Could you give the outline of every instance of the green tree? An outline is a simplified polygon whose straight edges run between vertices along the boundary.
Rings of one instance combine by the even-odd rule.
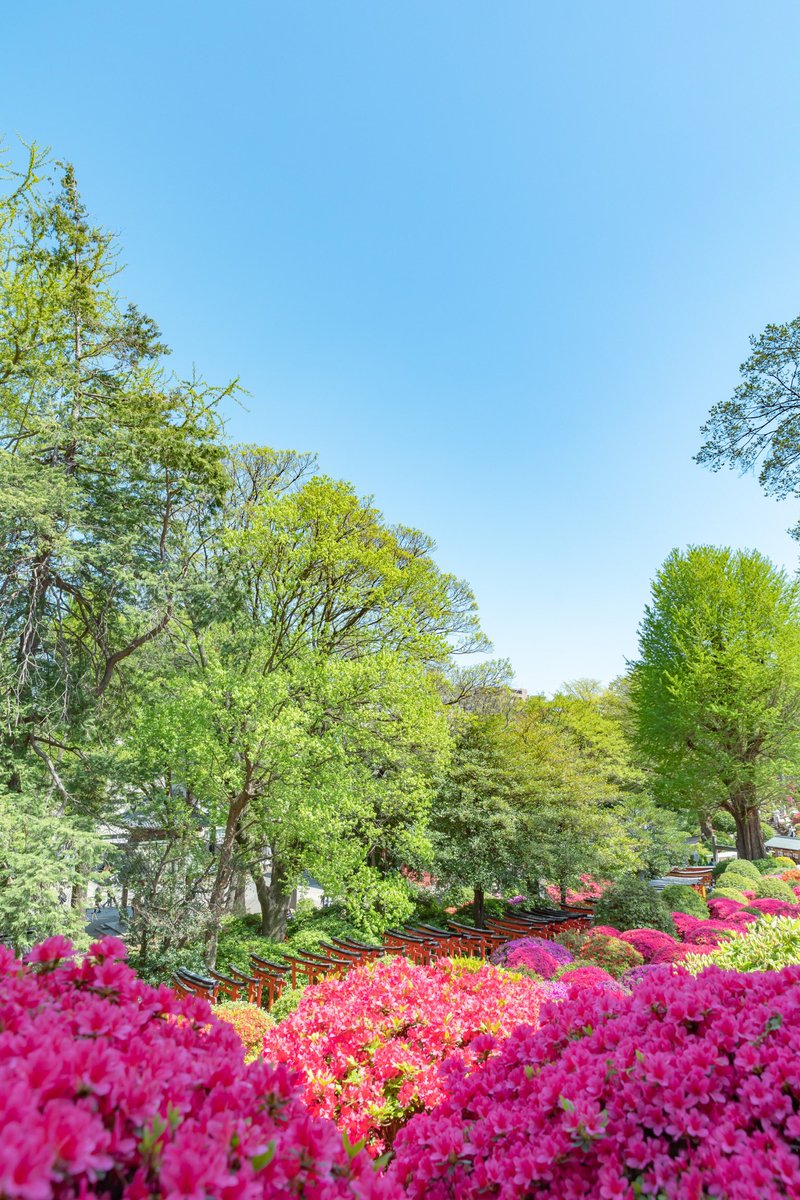
[[[757,337],[750,337],[751,353],[740,369],[741,380],[732,398],[715,405],[701,431],[705,439],[696,458],[697,462],[715,471],[726,465],[743,473],[758,468],[759,481],[766,493],[780,498],[800,494],[800,338],[800,316],[788,324],[770,325]],[[793,531],[794,537],[800,537],[800,524]]]
[[[64,166],[56,183],[46,178],[41,157],[33,150],[27,170],[17,177],[6,162],[7,193],[0,199],[0,697],[0,790],[11,797],[20,819],[59,823],[105,818],[113,807],[115,790],[108,771],[126,723],[125,674],[141,650],[162,638],[174,619],[195,547],[187,539],[187,515],[201,503],[213,509],[226,487],[218,403],[227,390],[173,379],[163,367],[165,350],[155,323],[117,295],[118,266],[111,237],[92,223],[81,200],[72,169]],[[62,845],[57,830],[39,843],[58,856]],[[81,908],[84,890],[75,882],[72,903]]]
[[[436,879],[440,887],[447,889],[468,887],[472,890],[475,920],[480,927],[484,924],[486,894],[517,887],[528,871],[524,822],[527,799],[526,781],[513,744],[500,720],[496,717],[472,716],[465,720],[456,741],[449,769],[437,793],[431,816],[431,832],[434,846]]]
[[[631,673],[631,698],[639,747],[652,761],[657,794],[668,803],[701,816],[720,808],[734,818],[739,856],[755,860],[765,855],[758,810],[786,788],[780,777],[795,771],[800,747],[800,595],[797,585],[758,553],[696,546],[683,553],[674,550],[656,576],[640,630],[640,656]]]
[[[375,909],[395,913],[406,890],[397,869],[424,849],[423,822],[432,782],[450,743],[438,683],[453,651],[484,647],[470,590],[434,565],[431,541],[417,531],[387,525],[371,503],[356,496],[350,485],[308,474],[312,464],[297,457],[248,448],[235,455],[229,467],[233,485],[186,594],[186,607],[171,636],[175,652],[165,663],[153,654],[153,674],[143,681],[144,692],[158,698],[142,708],[137,743],[149,753],[163,745],[161,765],[148,761],[141,780],[168,779],[172,798],[196,806],[215,836],[215,866],[208,899],[208,960],[213,963],[218,928],[239,871],[248,870],[256,881],[265,934],[281,937],[293,888],[302,869],[311,870],[330,892],[342,897],[354,920],[370,923]],[[260,867],[269,860],[269,881]]]

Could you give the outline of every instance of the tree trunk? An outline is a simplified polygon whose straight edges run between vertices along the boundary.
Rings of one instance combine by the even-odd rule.
[[[288,874],[280,860],[273,852],[271,875],[269,885],[266,881],[263,871],[257,867],[253,869],[252,874],[261,910],[261,927],[260,931],[263,936],[275,941],[284,941],[292,895]]]
[[[473,907],[476,927],[485,928],[485,897],[484,888],[477,885],[474,889]]]
[[[241,866],[237,866],[234,871],[232,883],[228,897],[227,908],[228,912],[238,916],[246,915],[246,891],[247,873]]]
[[[230,801],[224,836],[217,852],[217,869],[209,900],[209,922],[206,936],[205,959],[206,966],[212,969],[215,965],[220,924],[225,913],[226,901],[232,882],[235,864],[236,836],[240,821],[250,799],[247,783],[240,793]]]
[[[744,859],[753,860],[766,857],[766,851],[762,833],[758,808],[752,803],[747,803],[747,799],[733,806],[733,815],[736,826],[736,845],[738,856]]]

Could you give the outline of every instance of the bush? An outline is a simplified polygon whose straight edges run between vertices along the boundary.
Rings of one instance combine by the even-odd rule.
[[[687,960],[687,966],[695,973],[711,964],[727,969],[741,972],[764,971],[777,971],[786,966],[800,963],[800,919],[775,916],[763,916],[746,931],[736,935],[701,960]]]
[[[612,885],[597,902],[595,916],[598,924],[608,924],[622,931],[638,928],[647,927],[671,934],[675,932],[674,922],[666,905],[657,892],[646,883],[636,879],[630,878]]]
[[[744,859],[735,859],[728,863],[723,873],[723,877],[733,874],[741,874],[751,879],[755,882],[760,876],[761,872],[754,862]]]
[[[637,929],[624,932],[620,935],[621,939],[631,945],[642,955],[644,963],[650,963],[659,952],[666,950],[677,945],[676,939],[665,933],[650,929]]]
[[[560,981],[573,991],[601,987],[605,990],[618,990],[618,986],[612,975],[604,969],[592,963],[578,960],[562,969]]]
[[[756,898],[761,899],[771,899],[782,900],[789,903],[796,903],[796,898],[790,886],[786,883],[779,879],[765,876],[760,879],[756,888]]]
[[[445,1059],[456,1053],[460,1062],[472,1065],[483,1055],[488,1032],[506,1035],[518,1024],[537,1025],[541,995],[536,984],[485,963],[478,972],[462,971],[446,960],[432,967],[417,967],[401,957],[353,969],[341,980],[330,979],[306,989],[297,1010],[265,1035],[265,1056],[284,1062],[304,1074],[306,1103],[313,1114],[333,1117],[354,1144],[364,1138],[371,1153],[380,1154],[390,1145],[398,1129],[415,1113],[433,1106],[444,1096],[439,1068]]]
[[[71,957],[71,943],[58,936],[33,949],[25,966],[0,947],[0,1127],[0,1192],[6,1200],[80,1200],[131,1197],[154,1199],[246,1196],[251,1200],[304,1197],[326,1200],[390,1196],[365,1153],[350,1158],[333,1123],[308,1113],[290,1073],[260,1061],[245,1065],[242,1044],[231,1026],[215,1019],[209,1004],[195,998],[180,999],[165,986],[157,990],[142,982],[122,960],[126,948],[113,937],[94,944],[80,964]]]
[[[782,916],[796,918],[800,915],[800,909],[796,903],[789,903],[785,901],[768,898],[752,900],[748,911],[761,915]]]
[[[554,958],[561,965],[567,964],[573,960],[573,953],[562,943],[532,936],[515,939],[503,944],[491,954],[491,962],[495,965],[506,965],[509,956],[520,950],[544,950]]]
[[[754,891],[761,877],[760,875],[754,878],[739,871],[732,871],[730,872],[725,872],[720,878],[714,890],[716,891],[718,887],[743,891],[753,890]]]
[[[716,887],[713,892],[712,899],[725,898],[735,901],[740,904],[746,905],[748,900],[743,891],[733,887]]]
[[[583,964],[590,964],[604,969],[615,979],[619,979],[625,971],[633,967],[643,965],[644,956],[632,945],[618,937],[594,934],[587,938],[580,950],[579,961]]]
[[[248,1002],[239,1001],[219,1003],[213,1010],[216,1017],[231,1025],[239,1038],[245,1050],[245,1061],[249,1062],[259,1057],[262,1051],[264,1034],[274,1023],[273,1018],[264,1010]]]
[[[796,866],[794,860],[786,856],[775,856],[772,860],[772,865],[778,867],[786,867],[791,869]]]
[[[677,1200],[713,1196],[718,1200],[772,1200],[800,1194],[797,1095],[788,1049],[800,1035],[800,967],[747,977],[714,969],[694,976],[664,968],[650,973],[629,995],[587,990],[550,1009],[541,1030],[519,1029],[479,1068],[464,1074],[455,1063],[447,1073],[447,1098],[434,1112],[416,1117],[397,1138],[390,1176],[411,1200],[472,1200],[501,1193],[504,1200],[562,1197],[578,1200],[600,1197],[664,1196]]]
[[[545,980],[551,980],[555,978],[562,964],[546,947],[519,947],[509,952],[506,958],[506,967],[511,970],[525,970]]]
[[[754,860],[751,860],[754,866],[756,866],[760,873],[765,873],[775,868],[774,867],[775,859],[772,857],[767,857]]]
[[[699,894],[690,887],[685,885],[675,884],[665,887],[661,893],[662,899],[671,912],[680,912],[695,916],[699,918],[707,917],[709,913],[708,906]]]
[[[294,988],[286,986],[283,990],[281,996],[273,1003],[270,1014],[275,1023],[280,1022],[296,1010],[308,985],[300,984]]]

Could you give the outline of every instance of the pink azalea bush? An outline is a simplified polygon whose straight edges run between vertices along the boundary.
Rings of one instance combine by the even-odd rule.
[[[398,1136],[390,1176],[411,1200],[531,1200],[536,1196],[569,1200],[633,1200],[637,1196],[659,1196],[669,1200],[780,1200],[800,1194],[800,1065],[790,1048],[800,1036],[800,966],[747,976],[713,967],[695,977],[666,968],[651,972],[630,994],[588,991],[572,995],[568,1004],[547,1006],[541,1028],[521,1026],[503,1044],[486,1037],[479,1048],[487,1060],[471,1070],[456,1058],[443,1066],[446,1099],[431,1113],[416,1116]]]
[[[533,972],[544,980],[550,980],[554,979],[561,965],[558,959],[544,947],[518,947],[507,954],[505,966],[511,970],[523,969]]]
[[[438,1069],[444,1060],[455,1055],[468,1066],[484,1055],[485,1034],[500,1040],[521,1023],[538,1024],[541,995],[535,982],[485,963],[476,971],[463,971],[447,960],[430,967],[415,966],[402,957],[351,970],[342,980],[329,980],[306,989],[296,1011],[264,1035],[265,1058],[290,1064],[301,1071],[305,1080],[305,1100],[312,1113],[333,1118],[354,1144],[364,1138],[371,1153],[380,1154],[390,1145],[398,1129],[415,1113],[431,1108],[444,1096]]]
[[[677,945],[677,940],[670,935],[661,931],[650,929],[633,929],[619,934],[620,939],[633,947],[642,957],[645,963],[651,963],[659,952]]]
[[[779,899],[763,898],[754,900],[750,903],[749,907],[764,915],[779,916],[797,918],[800,913],[800,906]]]
[[[498,947],[491,955],[490,961],[495,965],[506,965],[511,957],[522,951],[545,951],[560,964],[564,965],[573,961],[573,953],[559,942],[545,939],[540,937],[531,936],[511,940]]]
[[[350,1159],[334,1124],[311,1114],[301,1099],[298,1076],[285,1065],[245,1064],[243,1047],[232,1027],[215,1019],[205,1001],[179,998],[165,986],[156,989],[140,981],[123,961],[125,946],[110,937],[93,945],[82,962],[75,961],[69,941],[58,936],[33,949],[24,964],[0,946],[0,1194],[4,1200],[193,1200],[271,1200],[302,1196],[312,1200],[375,1200],[396,1195],[363,1152]]]
[[[605,988],[610,986],[613,990],[616,986],[614,978],[609,972],[598,966],[577,963],[564,968],[560,981],[567,984],[570,989],[580,990],[601,987]]]
[[[566,904],[571,905],[579,905],[593,902],[598,899],[610,885],[610,881],[598,881],[588,874],[584,874],[579,877],[579,886],[574,889],[566,889]],[[545,889],[548,897],[556,903],[560,905],[561,897],[559,886],[551,885]]]

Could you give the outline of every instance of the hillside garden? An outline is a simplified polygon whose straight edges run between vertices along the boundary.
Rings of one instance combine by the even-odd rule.
[[[470,586],[440,567],[429,535],[386,518],[373,499],[321,471],[313,454],[229,441],[224,421],[240,385],[175,377],[157,324],[118,293],[116,244],[89,216],[70,166],[52,166],[34,146],[25,165],[7,162],[0,208],[0,1141],[0,1200],[376,1200],[561,1199],[747,1200],[800,1195],[800,868],[765,851],[776,832],[792,847],[800,757],[800,591],[760,553],[701,546],[672,552],[655,577],[634,663],[611,685],[576,679],[548,697],[514,691],[511,664],[493,658]],[[713,410],[705,458],[734,454],[747,414]],[[776,365],[763,347],[744,369],[750,401]],[[91,938],[86,926],[108,911],[120,936]],[[297,894],[311,878],[325,898],[318,907]]]

